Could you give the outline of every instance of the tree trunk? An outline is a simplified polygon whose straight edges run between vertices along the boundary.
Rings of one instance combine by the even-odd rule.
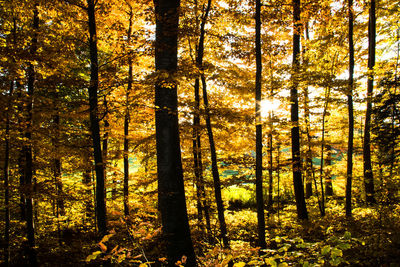
[[[108,155],[108,142],[110,125],[108,121],[108,105],[107,98],[108,97],[104,96],[104,106],[105,110],[104,123],[104,130],[102,142],[102,155],[104,174],[104,195],[105,201],[107,198],[107,181]]]
[[[63,193],[62,194],[63,189],[63,185],[61,179],[61,160],[59,155],[60,151],[59,152],[60,132],[60,117],[58,113],[58,108],[56,108],[56,114],[54,117],[54,125],[55,129],[53,141],[54,149],[54,167],[53,165],[54,171],[53,170],[57,196],[57,201],[56,199],[57,207],[57,214],[56,212],[57,218],[59,215],[64,216],[65,214],[65,210],[64,206]]]
[[[186,205],[181,157],[177,103],[177,82],[173,79],[177,69],[177,54],[178,32],[180,0],[154,0],[156,20],[155,63],[158,76],[155,87],[155,100],[156,110],[155,114],[156,124],[157,172],[158,172],[158,198],[164,236],[166,243],[167,255],[169,266],[175,266],[175,263],[184,256],[187,256],[186,266],[196,266],[196,258],[191,238]]]
[[[264,199],[263,194],[263,181],[262,172],[263,168],[262,163],[262,132],[261,109],[261,104],[262,94],[261,90],[262,84],[262,62],[261,39],[261,0],[256,0],[255,28],[256,70],[255,95],[255,111],[256,133],[256,182],[255,180],[256,188],[257,216],[258,226],[258,244],[262,249],[266,248],[265,233]]]
[[[6,112],[5,139],[5,146],[4,169],[3,168],[4,175],[4,200],[5,212],[4,245],[4,260],[5,266],[9,266],[10,256],[9,246],[10,242],[10,201],[9,178],[9,172],[10,150],[10,120],[11,98],[13,93],[14,87],[14,81],[10,81],[9,97],[7,103]]]
[[[200,110],[200,78],[196,76],[194,89],[195,99],[195,110],[193,120],[193,147],[194,169],[196,182],[197,186],[198,208],[198,215],[199,225],[202,226],[202,213],[204,212],[206,223],[207,234],[209,239],[211,238],[211,225],[209,213],[209,205],[207,199],[204,183],[202,159],[201,146],[201,141]],[[200,34],[197,49],[196,61],[196,65],[200,72],[203,72],[204,41],[205,37],[205,26],[211,6],[211,0],[209,0],[206,8],[201,20],[200,29]]]
[[[130,215],[129,214],[129,138],[129,124],[130,120],[129,103],[129,96],[132,89],[133,78],[133,74],[132,55],[129,51],[128,60],[128,82],[126,94],[126,102],[124,122],[124,169],[123,192],[124,214],[126,216]],[[131,6],[130,6],[128,34],[127,42],[129,46],[131,41],[132,29],[133,11]]]
[[[33,175],[32,136],[33,99],[34,93],[34,87],[36,75],[36,72],[33,64],[29,62],[27,72],[27,86],[28,94],[26,106],[26,128],[25,133],[26,143],[23,149],[25,157],[25,165],[24,169],[25,171],[24,175],[25,179],[24,183],[28,191],[25,197],[25,215],[27,224],[28,258],[30,266],[37,266],[37,260],[35,248],[35,234],[33,212]],[[34,34],[31,41],[30,54],[32,60],[36,57],[38,39],[37,39],[39,24],[38,3],[35,1],[33,13],[33,28]]]
[[[273,137],[272,130],[273,132],[272,125],[272,119],[273,115],[271,111],[270,113],[270,118],[269,116],[270,123],[270,127],[268,135],[268,155],[269,155],[268,159],[269,159],[268,163],[269,169],[268,167],[269,179],[268,196],[267,209],[268,211],[272,211],[273,207]]]
[[[305,172],[306,176],[305,181],[306,185],[305,192],[306,190],[305,197],[308,198],[313,195],[312,185],[313,179],[315,179],[314,175],[314,171],[312,159],[312,143],[310,131],[310,119],[309,96],[309,89],[307,84],[304,89],[304,112],[306,132],[307,140],[306,163],[306,168]],[[306,40],[309,40],[309,30],[308,21],[305,24],[305,36]],[[308,65],[308,60],[305,56],[303,60],[306,69]],[[306,52],[306,48],[303,48],[303,54],[307,53]]]
[[[376,36],[376,28],[375,5],[375,0],[371,0],[369,12],[368,37],[368,70],[367,93],[367,105],[365,121],[364,138],[363,148],[364,166],[364,181],[366,196],[366,200],[368,204],[376,203],[375,196],[374,184],[371,157],[370,131],[371,127],[372,100],[373,94],[374,74],[375,58]]]
[[[26,221],[25,200],[24,190],[25,186],[25,170],[24,157],[25,157],[24,150],[24,146],[22,142],[20,144],[20,151],[18,151],[18,157],[17,161],[18,166],[19,186],[19,190],[20,198],[19,202],[20,210],[20,221]],[[16,80],[17,97],[18,101],[17,102],[17,109],[18,115],[17,113],[18,120],[17,118],[18,126],[18,136],[22,139],[24,135],[25,128],[24,119],[25,121],[24,114],[23,105],[24,99],[22,95],[22,85],[19,79]]]
[[[300,50],[300,34],[301,30],[300,13],[301,12],[300,5],[300,0],[293,0],[294,29],[293,40],[293,68],[292,85],[290,93],[291,105],[291,117],[292,127],[291,131],[292,147],[293,180],[298,219],[308,219],[308,214],[305,201],[304,192],[304,188],[302,180],[300,150],[299,116],[298,113],[298,84],[300,64],[299,62]]]
[[[329,86],[325,91],[325,101],[322,118],[322,130],[321,134],[322,138],[321,143],[321,155],[320,172],[320,176],[321,196],[321,209],[320,207],[321,216],[325,216],[325,201],[324,182],[323,184],[324,176],[324,163],[325,157],[324,159],[325,139],[325,121],[327,114],[331,88]]]
[[[346,213],[346,217],[352,217],[352,204],[351,200],[352,196],[353,157],[353,150],[354,128],[353,95],[354,77],[353,79],[354,71],[354,52],[353,29],[353,23],[354,19],[353,10],[353,0],[348,0],[348,11],[349,31],[348,35],[349,47],[349,69],[348,92],[347,96],[349,129],[348,141],[347,162],[346,192],[346,203],[345,207]]]
[[[89,93],[90,119],[90,124],[93,146],[93,152],[95,164],[96,180],[96,214],[98,230],[100,235],[105,235],[107,231],[106,207],[104,191],[104,169],[102,153],[101,149],[100,130],[98,114],[98,71],[97,39],[96,31],[95,8],[94,0],[87,0],[88,7],[87,8],[89,27],[89,37],[90,59],[90,68],[91,72],[90,77],[90,84],[88,89]]]
[[[326,196],[333,196],[333,188],[332,181],[331,170],[330,169],[326,170],[325,173],[325,190]],[[329,169],[331,167],[328,166],[331,166],[332,162],[332,149],[331,145],[326,145],[327,153],[326,161],[326,165]]]
[[[92,218],[94,210],[93,209],[92,197],[93,197],[92,191],[90,185],[91,187],[91,181],[92,183],[91,176],[92,171],[91,168],[92,165],[91,160],[89,154],[87,154],[86,161],[88,164],[85,169],[83,173],[83,177],[82,181],[83,183],[86,187],[86,196],[85,207],[86,219],[90,220],[90,218]]]

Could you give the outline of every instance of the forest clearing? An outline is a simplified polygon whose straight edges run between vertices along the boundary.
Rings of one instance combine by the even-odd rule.
[[[0,266],[218,266],[222,267],[269,266],[400,266],[400,65],[400,0],[98,0],[2,0],[0,11],[0,224]]]

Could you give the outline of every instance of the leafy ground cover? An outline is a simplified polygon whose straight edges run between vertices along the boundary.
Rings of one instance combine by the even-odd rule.
[[[275,211],[266,217],[267,229],[267,248],[262,250],[256,247],[256,212],[250,209],[232,210],[225,211],[229,234],[231,241],[229,250],[224,248],[216,235],[210,243],[192,219],[192,233],[197,253],[199,266],[347,266],[397,266],[400,255],[400,222],[399,217],[400,205],[377,205],[373,207],[358,206],[354,210],[354,216],[350,219],[346,219],[341,201],[332,199],[328,202],[326,216],[321,219],[318,209],[310,209],[310,221],[297,221],[295,205],[286,205],[279,212]],[[63,230],[61,238],[56,232],[48,233],[40,237],[38,256],[42,266],[142,266],[166,266],[166,260],[162,251],[161,229],[156,216],[143,213],[124,218],[115,212],[111,219],[113,230],[99,242],[93,241],[97,239],[93,231],[83,231],[75,228]],[[185,258],[176,265],[185,266]],[[216,221],[213,226],[216,232]]]

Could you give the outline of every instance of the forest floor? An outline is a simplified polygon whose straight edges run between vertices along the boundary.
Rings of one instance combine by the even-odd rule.
[[[400,266],[400,204],[376,205],[372,207],[358,206],[353,209],[353,217],[349,219],[345,217],[342,201],[332,199],[327,203],[325,216],[321,218],[318,208],[309,208],[310,217],[309,221],[297,221],[295,205],[287,205],[267,217],[266,224],[267,249],[261,250],[255,247],[257,228],[256,212],[250,209],[226,210],[226,217],[230,242],[230,249],[224,249],[217,244],[205,240],[205,235],[196,225],[192,225],[192,235],[200,266],[228,266],[229,261],[237,267],[252,266]],[[109,226],[114,230],[100,241],[93,230],[84,230],[77,228],[64,229],[59,232],[42,232],[37,238],[37,249],[40,266],[163,266],[164,256],[161,249],[161,238],[156,216],[147,214],[133,215],[126,220],[117,214],[110,216]],[[13,266],[26,266],[22,246],[14,246],[12,257]]]

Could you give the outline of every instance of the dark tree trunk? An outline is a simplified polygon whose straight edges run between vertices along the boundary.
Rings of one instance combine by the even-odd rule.
[[[262,249],[266,248],[265,233],[264,199],[263,194],[263,181],[262,172],[263,168],[262,163],[262,132],[261,109],[261,102],[262,94],[261,90],[262,80],[262,63],[261,40],[261,0],[256,0],[255,27],[256,70],[255,95],[255,111],[256,133],[256,194],[257,210],[258,232],[258,244]]]
[[[106,201],[107,195],[107,181],[108,155],[108,147],[109,129],[110,125],[108,121],[108,104],[106,96],[104,96],[104,106],[105,110],[104,123],[104,130],[102,142],[102,158],[103,162],[104,178],[104,197]]]
[[[368,36],[368,70],[367,93],[367,105],[365,121],[364,140],[363,146],[364,168],[364,181],[366,196],[366,200],[368,204],[376,203],[375,197],[375,193],[373,175],[372,165],[371,158],[371,139],[370,135],[371,123],[372,103],[374,80],[374,74],[373,74],[375,63],[376,32],[375,2],[375,0],[371,0],[370,5],[369,13]]]
[[[221,185],[218,168],[217,161],[217,157],[213,135],[210,116],[209,106],[207,94],[206,81],[203,74],[201,78],[202,82],[203,96],[203,100],[205,108],[206,125],[208,136],[211,156],[212,166],[212,171],[214,186],[215,195],[217,207],[218,217],[220,226],[221,236],[223,243],[224,247],[229,247],[229,241],[227,236],[227,232],[225,219],[224,214],[224,207],[222,199],[221,189]]]
[[[305,173],[306,175],[305,180],[306,186],[305,191],[305,197],[308,198],[313,195],[312,184],[314,178],[315,180],[314,173],[314,169],[312,159],[312,142],[310,132],[310,119],[309,96],[309,89],[307,84],[304,89],[304,112],[305,122],[307,141],[307,147],[305,163],[306,163],[306,168]],[[308,22],[306,22],[305,27],[305,36],[306,40],[309,40],[309,29]],[[306,69],[308,65],[308,60],[305,56],[303,60]],[[306,52],[306,48],[303,49],[303,54],[307,53]]]
[[[325,102],[322,117],[322,130],[321,134],[322,138],[321,143],[321,155],[320,172],[320,176],[321,196],[321,203],[320,208],[321,216],[325,216],[325,200],[324,179],[325,172],[324,171],[324,162],[325,158],[324,158],[325,140],[325,120],[328,113],[328,107],[330,95],[331,87],[327,87],[325,93]]]
[[[126,94],[126,102],[124,122],[124,169],[123,192],[124,214],[126,216],[130,215],[129,214],[129,124],[130,120],[129,103],[129,96],[132,89],[133,77],[132,52],[129,52],[128,59],[128,82]],[[132,7],[130,7],[129,19],[128,36],[127,42],[130,46],[132,32],[132,28],[133,12]]]
[[[304,193],[304,189],[301,170],[300,147],[299,119],[298,110],[298,89],[300,65],[299,61],[300,51],[300,34],[301,30],[300,13],[301,12],[300,5],[300,0],[293,0],[294,23],[293,46],[293,70],[292,85],[290,93],[291,103],[291,117],[292,127],[291,131],[292,147],[293,180],[298,219],[308,219],[308,214],[305,201]]]
[[[313,179],[315,179],[314,174],[315,174],[312,159],[312,141],[310,131],[310,112],[308,102],[309,104],[308,89],[309,88],[305,88],[304,93],[304,102],[305,120],[306,128],[307,142],[306,163],[306,198],[308,198],[312,196],[313,195],[312,184]]]
[[[353,95],[354,77],[353,79],[354,71],[354,52],[353,29],[353,23],[354,19],[353,10],[353,0],[348,0],[348,14],[349,30],[348,34],[349,48],[349,69],[348,92],[347,96],[348,112],[348,122],[349,126],[347,159],[347,164],[346,191],[346,203],[345,208],[347,217],[352,217],[352,204],[351,200],[352,196],[352,187],[353,165],[353,150],[354,128]]]
[[[269,169],[268,167],[269,179],[268,196],[267,209],[268,211],[272,211],[273,207],[273,137],[272,130],[273,132],[272,125],[272,118],[273,116],[271,111],[270,114],[270,118],[269,116],[270,123],[270,127],[268,135],[268,152],[269,158],[268,156],[268,161]]]
[[[274,113],[271,109],[268,115],[268,121],[269,131],[267,136],[268,148],[268,170],[269,176],[268,191],[268,195],[267,210],[270,212],[273,208],[273,133],[274,127],[273,123]],[[272,100],[274,96],[274,82],[273,71],[272,62],[270,59],[270,83],[271,81],[270,87],[271,85],[270,92],[270,99]]]
[[[196,266],[196,258],[191,238],[186,205],[181,157],[178,119],[177,100],[177,82],[173,79],[177,69],[177,54],[178,32],[180,0],[154,0],[156,20],[155,63],[158,76],[155,87],[155,104],[157,108],[155,113],[156,127],[157,166],[158,178],[158,198],[163,230],[163,234],[166,242],[167,255],[169,266],[175,266],[175,263],[185,255],[187,258],[186,266]]]
[[[55,129],[53,142],[54,148],[54,167],[53,165],[54,171],[53,170],[57,196],[57,201],[56,199],[57,207],[57,214],[56,212],[57,218],[59,215],[64,216],[65,212],[63,196],[63,185],[61,179],[61,160],[59,155],[60,151],[59,152],[60,132],[60,117],[58,113],[58,108],[56,108],[56,114],[54,117],[54,127]]]
[[[4,262],[5,266],[9,266],[10,254],[9,248],[10,240],[10,201],[9,178],[9,172],[10,150],[10,120],[11,98],[13,93],[14,87],[14,83],[12,80],[10,83],[9,96],[5,113],[6,117],[5,134],[5,145],[4,168],[3,170],[4,174],[4,195],[5,217],[4,240]]]
[[[82,181],[85,186],[86,186],[85,207],[86,219],[90,221],[92,217],[93,219],[93,211],[94,213],[93,206],[93,201],[92,203],[93,196],[91,188],[91,181],[92,183],[91,174],[92,173],[91,166],[92,166],[90,157],[91,156],[87,155],[86,159],[88,163],[84,172],[83,173],[83,177]]]
[[[200,114],[200,78],[196,76],[194,89],[195,99],[195,109],[193,121],[193,148],[194,168],[195,176],[197,187],[198,209],[198,218],[200,227],[201,227],[203,218],[202,213],[204,212],[206,223],[207,233],[210,240],[211,234],[211,226],[209,212],[209,205],[207,199],[204,182],[201,147],[201,137]],[[203,72],[204,41],[205,37],[205,26],[211,6],[211,0],[209,0],[206,8],[201,20],[200,29],[200,34],[197,49],[196,61],[196,65],[200,72]]]
[[[333,188],[332,181],[331,170],[330,169],[326,170],[325,173],[325,190],[326,196],[333,196]],[[332,149],[331,145],[326,145],[327,153],[326,161],[326,165],[329,169],[332,164]]]
[[[107,231],[106,207],[104,190],[105,186],[103,157],[101,149],[100,130],[98,114],[98,71],[97,39],[96,31],[95,8],[94,0],[87,0],[88,7],[87,8],[89,27],[89,37],[90,59],[90,68],[91,72],[90,77],[90,84],[88,89],[89,93],[90,119],[90,124],[93,146],[93,152],[95,164],[96,180],[96,214],[98,230],[100,235],[105,235]]]
[[[26,221],[25,200],[24,190],[25,186],[25,170],[24,157],[25,157],[23,145],[21,141],[20,146],[20,151],[18,151],[18,157],[17,162],[18,166],[19,186],[19,190],[20,198],[19,202],[20,210],[20,221]],[[18,115],[17,113],[18,120],[17,118],[18,126],[18,135],[21,139],[23,138],[25,129],[23,104],[24,102],[24,98],[22,94],[22,85],[19,79],[16,80],[17,97],[18,101],[17,102],[17,107]]]
[[[26,128],[25,133],[26,143],[23,149],[25,157],[25,165],[24,169],[25,171],[24,175],[25,179],[24,184],[27,189],[27,193],[25,197],[25,216],[27,224],[28,258],[30,266],[37,266],[37,260],[35,248],[35,234],[33,212],[33,167],[32,144],[32,129],[33,105],[34,87],[36,75],[36,72],[33,64],[29,62],[27,72],[27,87],[28,93],[26,107]],[[31,42],[30,55],[33,60],[36,56],[38,39],[37,39],[39,24],[38,3],[35,1],[33,13],[33,28],[34,34]]]

